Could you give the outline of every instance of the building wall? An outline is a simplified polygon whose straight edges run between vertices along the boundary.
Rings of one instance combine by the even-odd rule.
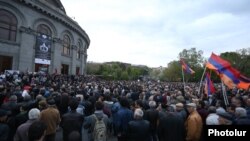
[[[87,52],[90,42],[88,35],[81,28],[78,24],[62,12],[57,10],[56,7],[51,6],[46,4],[39,0],[35,1],[27,0],[22,1],[20,0],[0,0],[0,9],[4,9],[10,12],[15,15],[18,21],[16,40],[15,42],[13,41],[0,40],[0,55],[11,56],[13,57],[12,69],[16,70],[25,71],[35,71],[35,54],[36,36],[38,35],[37,30],[38,25],[43,24],[49,27],[52,32],[52,41],[51,56],[51,63],[49,67],[49,73],[54,73],[56,68],[58,73],[61,73],[61,64],[65,64],[69,65],[69,74],[76,74],[76,67],[80,67],[80,74],[86,73]],[[71,52],[70,56],[66,56],[62,54],[62,40],[65,33],[70,37]],[[76,59],[77,49],[79,40],[82,44],[81,50],[81,59]]]

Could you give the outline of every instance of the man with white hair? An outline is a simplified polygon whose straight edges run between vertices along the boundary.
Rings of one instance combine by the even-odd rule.
[[[219,125],[218,117],[219,119],[219,117],[216,113],[216,107],[212,106],[211,105],[208,109],[209,114],[206,119],[206,125]]]
[[[14,137],[14,141],[29,141],[28,136],[28,130],[32,123],[38,120],[40,116],[40,110],[36,108],[34,108],[30,110],[28,114],[29,120],[22,124],[18,127],[16,133]]]
[[[250,125],[250,120],[247,116],[247,112],[245,108],[239,107],[238,106],[235,110],[235,114],[236,118],[235,123],[238,125]]]
[[[150,124],[147,120],[143,120],[143,111],[141,109],[137,108],[134,113],[134,120],[133,120],[128,123],[128,130],[127,132],[128,136],[128,140],[131,141],[150,141]]]

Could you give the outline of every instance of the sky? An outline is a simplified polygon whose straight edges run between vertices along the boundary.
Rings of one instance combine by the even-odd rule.
[[[146,65],[149,67],[157,67],[161,66],[166,67],[169,62],[174,60],[178,60],[178,54],[184,49],[189,49],[195,46],[196,50],[202,50],[204,58],[209,58],[212,52],[219,55],[221,53],[250,47],[250,1],[248,0],[61,0],[68,16],[72,18],[83,28],[90,38],[91,42],[88,51],[88,56],[87,61],[96,62],[103,62],[116,61],[138,65]]]

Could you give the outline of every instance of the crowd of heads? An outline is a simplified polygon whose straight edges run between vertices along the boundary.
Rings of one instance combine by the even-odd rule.
[[[186,83],[184,88],[182,82],[138,81],[108,81],[100,79],[94,76],[66,75],[55,75],[19,73],[17,74],[1,74],[0,81],[0,122],[6,121],[9,118],[14,117],[23,112],[28,112],[28,119],[38,119],[41,111],[51,106],[56,106],[62,116],[70,110],[77,111],[81,103],[84,107],[82,114],[85,116],[89,116],[96,110],[102,110],[104,107],[104,101],[119,102],[122,107],[126,107],[134,111],[134,118],[137,119],[143,118],[144,114],[143,113],[146,109],[154,108],[160,111],[179,112],[185,110],[188,114],[203,109],[206,111],[204,122],[206,124],[233,124],[237,118],[246,117],[250,117],[250,94],[249,90],[233,90],[227,89],[226,93],[229,103],[227,106],[220,85],[216,85],[216,93],[208,96],[199,90],[199,83]],[[33,135],[29,138],[36,139],[44,133],[43,132],[46,126],[38,122],[36,125],[30,127],[30,129],[38,132]],[[209,114],[216,114],[218,120],[208,119],[207,118]],[[71,136],[76,137],[73,132]]]

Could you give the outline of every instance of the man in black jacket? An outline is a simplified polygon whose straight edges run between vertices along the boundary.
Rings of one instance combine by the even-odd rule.
[[[127,133],[129,141],[150,141],[150,124],[147,120],[143,120],[143,111],[141,109],[137,108],[134,113],[134,120],[129,122],[128,127],[128,131]]]
[[[5,123],[7,118],[7,111],[2,109],[0,109],[0,141],[7,141],[9,132],[9,126]]]
[[[168,112],[163,114],[165,115],[159,119],[158,134],[159,141],[184,141],[185,139],[185,128],[183,119],[181,119],[181,117],[175,113],[173,112]]]
[[[150,129],[151,141],[157,141],[157,121],[159,117],[159,113],[157,109],[156,111],[156,102],[154,101],[149,101],[149,105],[150,109],[148,109],[145,113],[144,119],[149,121],[150,125]]]
[[[78,106],[78,101],[76,99],[72,99],[70,103],[69,104],[71,111],[67,113],[62,116],[62,121],[63,135],[63,139],[64,141],[68,141],[68,136],[71,132],[76,131],[80,133],[81,136],[82,131],[82,127],[84,119],[84,116],[76,112],[76,110]]]

